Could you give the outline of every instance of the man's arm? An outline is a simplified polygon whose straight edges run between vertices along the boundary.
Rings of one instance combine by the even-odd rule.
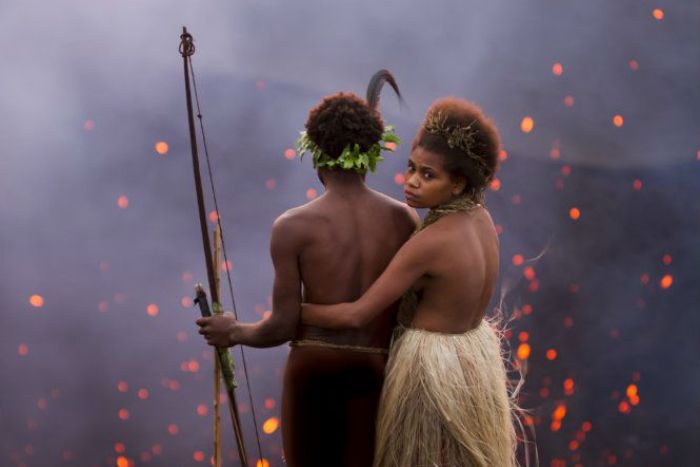
[[[199,333],[204,335],[209,344],[221,347],[231,346],[239,344],[255,347],[269,347],[279,345],[294,338],[299,319],[301,304],[301,280],[298,259],[302,245],[301,224],[286,213],[278,218],[273,225],[271,238],[270,251],[275,273],[272,298],[272,312],[268,317],[255,323],[238,323],[230,312],[209,318],[201,318],[196,322],[200,327]]]

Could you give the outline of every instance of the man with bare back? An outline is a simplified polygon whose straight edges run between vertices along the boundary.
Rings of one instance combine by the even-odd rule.
[[[352,94],[339,93],[325,98],[310,112],[305,133],[300,140],[300,149],[310,152],[325,190],[319,198],[285,213],[274,222],[271,239],[271,255],[275,271],[272,314],[258,323],[237,323],[230,313],[196,321],[209,344],[222,347],[239,344],[257,347],[269,347],[292,341],[284,376],[282,405],[282,436],[287,465],[291,467],[371,467],[373,460],[376,415],[383,382],[391,334],[395,324],[397,305],[392,305],[361,329],[337,331],[300,325],[301,302],[332,304],[357,300],[383,272],[395,254],[417,227],[418,217],[410,207],[367,187],[364,181],[366,170],[373,170],[384,142],[396,140],[385,128],[376,107]]]

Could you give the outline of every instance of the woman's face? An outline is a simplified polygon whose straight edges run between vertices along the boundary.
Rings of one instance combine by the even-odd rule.
[[[415,208],[431,208],[446,203],[462,192],[466,183],[463,179],[454,180],[445,169],[443,163],[443,156],[438,153],[432,152],[420,146],[416,146],[409,157],[407,170],[405,174],[404,191],[407,204]]]

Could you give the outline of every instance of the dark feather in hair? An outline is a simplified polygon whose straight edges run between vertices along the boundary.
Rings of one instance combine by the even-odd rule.
[[[376,110],[379,103],[381,90],[385,82],[390,84],[390,85],[394,90],[398,97],[400,102],[404,102],[395,79],[391,73],[385,69],[381,69],[372,76],[367,89],[367,103],[371,109]]]

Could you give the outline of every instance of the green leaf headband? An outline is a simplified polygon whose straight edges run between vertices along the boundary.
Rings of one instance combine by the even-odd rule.
[[[341,154],[337,159],[333,159],[322,151],[308,136],[306,131],[302,131],[299,138],[296,143],[297,152],[301,160],[307,151],[311,153],[313,162],[313,167],[317,169],[322,167],[335,168],[340,168],[344,170],[354,170],[359,173],[365,173],[369,170],[373,173],[375,172],[377,163],[382,161],[381,151],[393,151],[395,148],[386,143],[400,144],[400,138],[394,134],[394,126],[386,126],[379,142],[375,143],[365,152],[361,152],[359,144],[349,145],[345,147]]]

